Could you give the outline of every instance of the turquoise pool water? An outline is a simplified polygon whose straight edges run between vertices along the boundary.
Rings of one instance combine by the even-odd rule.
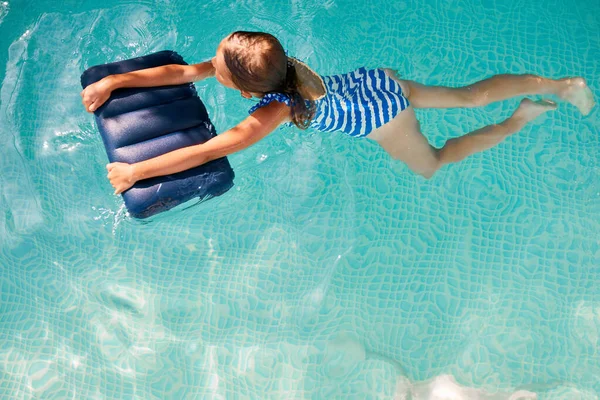
[[[472,399],[485,398],[598,399],[600,388],[600,113],[598,107],[586,119],[566,104],[495,149],[444,169],[430,182],[417,177],[370,142],[285,128],[248,150],[229,158],[237,173],[235,188],[223,197],[141,223],[126,217],[120,197],[114,197],[105,176],[106,155],[91,117],[80,106],[79,74],[88,66],[168,48],[178,50],[189,62],[209,59],[221,37],[236,29],[268,30],[278,36],[286,48],[325,75],[364,66],[395,66],[403,76],[432,84],[460,85],[501,72],[585,76],[596,95],[600,92],[600,3],[596,1],[434,0],[353,2],[336,0],[276,2],[252,0],[234,2],[156,1],[16,1],[0,2],[0,211],[0,398],[97,399]],[[424,131],[434,144],[509,116],[518,99],[476,110],[430,110],[417,112]],[[211,81],[197,85],[218,131],[238,123],[252,103]]]

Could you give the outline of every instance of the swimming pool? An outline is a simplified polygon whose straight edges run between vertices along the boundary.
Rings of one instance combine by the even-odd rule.
[[[229,158],[237,174],[236,187],[223,197],[141,223],[127,217],[105,178],[105,153],[91,117],[80,106],[79,74],[88,66],[169,48],[178,50],[189,62],[209,59],[221,37],[236,29],[266,30],[277,35],[287,49],[325,75],[364,66],[395,66],[403,76],[433,84],[460,85],[500,72],[586,76],[595,95],[599,95],[600,5],[597,1],[369,1],[293,1],[284,3],[252,0],[234,2],[151,1],[45,1],[0,3],[0,158],[2,162],[0,209],[0,398],[195,398],[326,399],[404,398],[410,389],[414,398],[468,398],[530,398],[534,392],[544,399],[598,399],[600,388],[600,216],[599,110],[583,119],[573,107],[564,104],[497,148],[442,170],[431,182],[417,177],[367,141],[284,128],[250,149]],[[509,116],[518,99],[476,110],[432,110],[417,112],[423,128],[434,144]],[[240,120],[252,103],[209,81],[197,85],[218,130],[222,131]]]

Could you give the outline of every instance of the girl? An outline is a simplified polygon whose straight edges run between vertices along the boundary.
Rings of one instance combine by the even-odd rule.
[[[180,149],[136,164],[112,163],[107,165],[108,177],[117,194],[122,193],[139,180],[176,173],[247,148],[273,131],[281,124],[290,121],[301,129],[312,127],[321,131],[341,131],[353,137],[366,137],[379,143],[393,158],[405,162],[411,170],[429,179],[442,165],[457,162],[472,154],[491,148],[518,131],[541,114],[556,108],[556,104],[548,100],[532,101],[525,98],[511,117],[498,124],[485,127],[461,137],[450,139],[440,150],[431,146],[421,132],[413,108],[476,107],[521,95],[552,94],[576,106],[586,116],[594,105],[593,95],[583,78],[548,79],[533,75],[498,75],[465,87],[454,88],[426,86],[412,81],[400,79],[390,70],[361,68],[345,75],[321,77],[304,64],[287,56],[280,42],[268,33],[239,31],[229,35],[218,46],[215,57],[211,61],[193,65],[169,65],[106,77],[81,92],[86,111],[93,112],[107,100],[113,90],[120,88],[174,85],[197,81],[213,76],[224,86],[237,90],[246,98],[256,97],[262,100],[250,110],[250,116],[234,127],[205,143]]]

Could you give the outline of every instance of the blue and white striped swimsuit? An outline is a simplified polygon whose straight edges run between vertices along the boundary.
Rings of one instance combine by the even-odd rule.
[[[354,137],[365,137],[371,132],[393,119],[397,114],[408,107],[409,103],[403,94],[400,85],[381,69],[368,70],[363,67],[347,74],[322,77],[328,93],[321,99],[316,102],[316,111],[315,116],[310,126],[317,130],[325,132],[340,131]],[[280,93],[268,93],[259,102],[249,110],[249,114],[274,101],[283,102],[289,106],[292,102],[287,95]]]

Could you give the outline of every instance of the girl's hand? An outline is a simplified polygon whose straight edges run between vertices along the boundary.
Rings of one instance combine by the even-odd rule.
[[[81,92],[82,102],[87,112],[93,112],[97,110],[101,105],[105,103],[110,96],[113,89],[112,84],[112,80],[110,76],[88,86]]]
[[[132,165],[125,163],[114,162],[116,163],[111,163],[106,166],[108,172],[107,176],[111,184],[115,189],[114,195],[120,194],[125,191],[135,184],[136,180],[134,176],[134,169]]]

